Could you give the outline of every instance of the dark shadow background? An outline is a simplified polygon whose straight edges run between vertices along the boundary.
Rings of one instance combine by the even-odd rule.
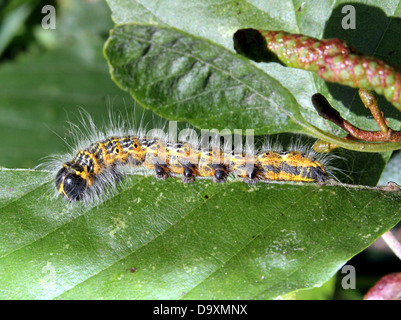
[[[37,42],[34,33],[34,27],[40,24],[44,16],[41,12],[41,8],[45,5],[51,5],[56,8],[56,13],[58,8],[57,0],[47,0],[45,4],[40,0],[33,0],[26,3],[24,8],[20,7],[21,17],[25,17],[23,24],[24,28],[19,28],[6,46],[4,51],[0,55],[0,63],[6,61],[12,60],[18,57],[18,55],[27,51],[30,46],[37,45]],[[18,1],[0,0],[0,27],[4,26],[9,18],[10,13],[21,5],[22,1]],[[23,10],[27,12],[26,15],[22,14]]]

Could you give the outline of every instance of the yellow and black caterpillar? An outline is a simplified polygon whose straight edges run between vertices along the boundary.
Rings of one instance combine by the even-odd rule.
[[[225,151],[221,148],[213,145],[209,148],[203,148],[189,142],[171,141],[160,138],[150,138],[138,135],[120,135],[101,139],[78,151],[72,159],[62,164],[56,175],[55,182],[57,193],[70,201],[85,201],[98,196],[122,178],[122,167],[130,167],[134,169],[145,169],[153,171],[157,178],[164,179],[170,176],[181,176],[184,182],[192,182],[197,177],[211,178],[215,182],[224,182],[230,174],[242,179],[246,182],[292,181],[325,183],[330,176],[325,166],[328,158],[309,149],[295,148],[291,151],[271,150],[267,147],[253,154],[241,152]]]

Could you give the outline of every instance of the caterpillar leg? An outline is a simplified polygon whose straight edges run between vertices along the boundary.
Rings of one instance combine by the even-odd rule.
[[[243,181],[247,183],[255,183],[259,181],[260,179],[260,174],[261,170],[257,165],[253,163],[254,159],[249,158],[244,155],[236,155],[231,158],[231,169],[238,177],[243,178]]]
[[[244,172],[242,176],[240,177],[243,177],[243,181],[247,183],[255,183],[259,181],[260,179],[260,169],[255,165],[253,166],[244,168]]]
[[[212,181],[215,182],[225,182],[226,179],[228,174],[228,169],[226,165],[220,164],[211,164],[212,168],[213,176]]]
[[[165,180],[169,175],[168,166],[164,164],[157,164],[154,166],[155,170],[156,178],[161,180]]]
[[[187,165],[183,165],[183,176],[181,180],[185,183],[190,183],[195,181],[196,170],[196,166],[193,164],[185,164]]]

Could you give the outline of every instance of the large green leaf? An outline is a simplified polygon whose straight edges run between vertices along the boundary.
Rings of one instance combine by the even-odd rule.
[[[19,171],[2,169],[0,173],[1,184],[0,229],[0,297],[16,299],[70,298],[135,299],[161,298],[166,299],[214,299],[275,298],[296,290],[323,284],[352,256],[363,249],[398,221],[401,207],[401,192],[357,187],[280,184],[276,183],[248,185],[242,182],[214,183],[207,181],[185,184],[178,180],[155,181],[153,177],[130,177],[119,191],[99,206],[68,205],[63,199],[52,199],[53,186],[49,173],[31,170]]]
[[[113,77],[122,88],[128,91],[143,105],[153,110],[164,117],[188,121],[200,128],[235,129],[253,128],[256,134],[296,131],[301,131],[306,124],[296,107],[296,102],[292,95],[276,81],[249,63],[245,59],[209,42],[175,30],[144,25],[123,25],[115,28],[105,48],[105,53],[108,59]]]

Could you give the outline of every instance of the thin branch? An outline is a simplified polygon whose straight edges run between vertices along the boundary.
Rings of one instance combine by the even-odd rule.
[[[320,94],[316,94],[312,96],[312,103],[320,116],[334,123],[349,133],[348,137],[345,139],[353,139],[371,142],[394,142],[401,143],[401,131],[396,131],[388,128],[385,120],[376,106],[370,103],[366,106],[372,113],[381,129],[380,131],[369,131],[360,129],[354,126],[346,120],[342,118],[339,112],[332,107],[324,96]],[[369,101],[364,96],[365,102]]]
[[[391,232],[392,231],[388,231],[382,235],[383,240],[385,241],[388,246],[399,259],[401,260],[401,244],[398,240]]]

